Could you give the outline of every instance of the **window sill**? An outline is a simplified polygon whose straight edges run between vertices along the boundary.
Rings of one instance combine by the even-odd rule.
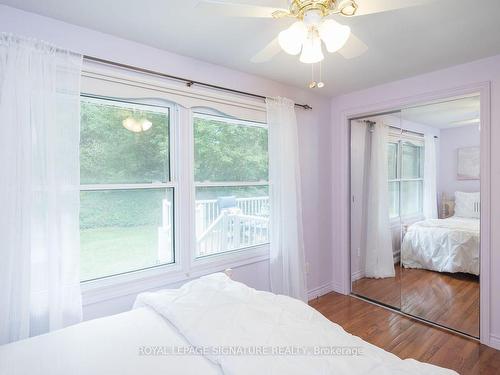
[[[230,268],[231,267],[239,267],[248,264],[254,263],[259,261],[269,259],[269,243],[266,244],[258,245],[228,252],[210,255],[194,259],[191,266],[191,273],[196,273],[203,272],[206,270]]]
[[[402,217],[401,219],[404,223],[409,225],[414,223],[425,219],[426,218],[422,214],[418,213],[420,214],[416,214]]]
[[[269,259],[269,244],[266,244],[257,246],[220,254],[216,254],[202,258],[193,259],[189,269],[183,268],[180,263],[163,265],[151,268],[103,278],[90,281],[81,282],[82,296],[82,302],[83,306],[89,305],[121,297],[128,296],[151,290],[169,288],[175,288],[192,279],[208,274],[222,271],[227,268],[236,268],[255,263],[265,261]]]
[[[421,214],[413,214],[415,215],[404,216],[400,218],[401,217],[394,217],[390,218],[390,223],[391,227],[395,227],[404,224],[412,224],[418,221],[424,220],[426,218]]]

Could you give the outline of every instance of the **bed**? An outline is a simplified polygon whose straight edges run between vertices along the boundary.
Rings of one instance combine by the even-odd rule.
[[[7,375],[115,375],[139,375],[191,374],[222,375],[220,367],[201,356],[188,357],[182,356],[140,355],[141,348],[161,347],[165,345],[187,345],[187,343],[171,324],[151,309],[144,307],[108,317],[88,321],[46,334],[6,345],[0,347],[0,375]]]
[[[83,374],[244,374],[381,374],[406,374],[449,375],[456,372],[410,359],[403,360],[348,333],[303,302],[288,297],[255,290],[232,280],[221,272],[194,280],[177,289],[139,295],[132,311],[86,322],[54,332],[0,347],[0,374],[48,374],[52,375]]]
[[[480,227],[479,200],[479,193],[472,193],[456,192],[454,205],[452,209],[449,200],[443,203],[447,213],[454,208],[454,215],[444,219],[431,219],[420,221],[409,226],[403,238],[401,249],[401,263],[406,268],[418,268],[441,272],[457,273],[462,272],[479,276]]]

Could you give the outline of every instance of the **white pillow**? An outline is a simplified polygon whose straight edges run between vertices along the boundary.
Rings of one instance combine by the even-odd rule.
[[[470,193],[457,191],[455,194],[455,209],[454,207],[455,216],[459,217],[470,218],[480,218],[480,193],[476,192]]]

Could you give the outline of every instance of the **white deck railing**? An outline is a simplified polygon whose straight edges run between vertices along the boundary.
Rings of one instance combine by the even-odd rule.
[[[221,213],[216,199],[212,200],[196,200],[196,229],[197,237],[201,235],[217,218]],[[263,197],[259,197],[237,198],[236,201],[237,207],[241,210],[242,214],[250,216],[257,216],[266,217],[269,213],[269,197],[265,196]]]
[[[255,216],[251,216],[233,212],[230,210],[224,210],[216,219],[197,239],[197,256],[204,256],[238,249],[265,243],[269,242],[269,220],[267,217]]]
[[[196,200],[196,238],[197,256],[204,256],[261,244],[269,242],[269,197],[250,197],[248,198],[236,198],[236,208],[220,210],[217,200]],[[164,199],[162,210],[162,227],[158,227],[159,241],[158,256],[161,261],[166,262],[171,259],[172,253],[171,248],[172,244],[171,235],[171,203]]]

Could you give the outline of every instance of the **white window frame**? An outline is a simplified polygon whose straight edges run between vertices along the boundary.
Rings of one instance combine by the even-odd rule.
[[[159,98],[169,110],[170,138],[170,166],[171,182],[159,184],[140,184],[141,188],[174,187],[174,263],[154,266],[149,268],[82,282],[83,304],[85,305],[140,292],[145,290],[178,285],[188,280],[206,274],[269,260],[269,243],[222,253],[196,259],[195,210],[194,154],[193,114],[199,108],[210,108],[226,115],[255,122],[265,122],[265,104],[259,101],[227,94],[214,93],[199,89],[186,87],[160,78],[93,64],[85,64],[82,79],[82,95],[129,101],[134,101],[126,98]],[[127,183],[123,185],[105,185],[114,188],[127,187]],[[85,186],[84,189],[92,189],[96,186]],[[147,101],[136,103],[147,105]],[[116,84],[117,90],[112,86]]]
[[[401,215],[401,204],[402,182],[421,181],[422,183],[422,192],[424,187],[424,175],[422,171],[420,178],[402,178],[402,150],[403,142],[422,143],[423,147],[423,138],[399,132],[390,134],[388,143],[397,143],[396,168],[396,179],[388,179],[388,183],[398,183],[399,188],[398,201],[398,215],[390,217],[390,219],[393,224],[401,222],[399,221],[412,222],[421,219],[423,216],[423,201],[420,202],[420,211],[411,215]],[[422,157],[419,163],[423,162]],[[418,167],[422,168],[422,164]]]
[[[177,149],[179,149],[179,123],[176,115],[177,111],[176,105],[169,103],[159,106],[148,108],[147,102],[138,102],[131,99],[129,100],[123,100],[125,106],[128,104],[141,106],[143,109],[153,111],[158,108],[163,112],[168,110],[169,120],[169,168],[170,180],[166,182],[142,183],[92,184],[80,184],[80,191],[96,191],[125,190],[129,191],[159,189],[173,189],[173,212],[172,219],[173,227],[172,234],[173,256],[174,262],[170,263],[155,265],[148,267],[100,277],[94,279],[81,281],[82,286],[85,286],[84,290],[89,288],[129,281],[137,278],[141,278],[145,275],[152,275],[161,274],[167,272],[180,273],[182,270],[178,261],[180,255],[177,244],[180,240],[180,232],[178,226],[180,219],[179,211],[178,207],[180,203],[179,184],[179,170]],[[111,102],[115,99],[102,97],[85,93],[82,93],[82,98],[102,99]]]

